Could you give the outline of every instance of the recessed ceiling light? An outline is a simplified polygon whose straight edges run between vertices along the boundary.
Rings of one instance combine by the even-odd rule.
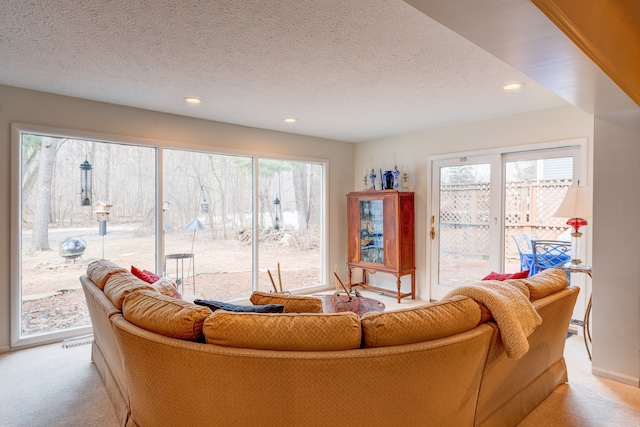
[[[526,83],[520,82],[512,82],[514,83],[505,84],[507,85],[503,86],[503,90],[508,91],[516,91],[522,88],[525,84]]]
[[[298,120],[296,118],[292,117],[286,117],[288,118],[283,118],[283,121],[286,123],[294,123]]]
[[[193,105],[199,104],[203,101],[202,100],[198,98],[194,97],[186,97],[185,96],[184,101],[190,104],[195,104]]]

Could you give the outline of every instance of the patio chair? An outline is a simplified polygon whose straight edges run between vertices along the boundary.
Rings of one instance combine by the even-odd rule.
[[[521,234],[513,234],[512,237],[514,240],[519,253],[521,265],[521,271],[530,270],[532,265],[533,260],[532,243],[530,243],[534,240],[538,240],[538,237],[536,233],[525,233]]]
[[[532,240],[533,266],[532,275],[537,273],[545,269],[560,266],[570,261],[571,257],[571,242],[552,240]]]

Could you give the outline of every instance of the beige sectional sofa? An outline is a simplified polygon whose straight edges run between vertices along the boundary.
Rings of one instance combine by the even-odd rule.
[[[529,350],[517,360],[507,357],[498,327],[487,307],[466,296],[455,296],[433,304],[385,313],[368,313],[361,317],[354,313],[299,313],[270,314],[218,311],[166,296],[125,270],[104,259],[92,263],[81,278],[94,328],[92,359],[102,377],[121,425],[132,426],[386,426],[391,425],[428,426],[516,425],[558,385],[568,380],[563,355],[565,337],[578,290],[568,286],[565,273],[551,269],[519,283],[525,290],[542,321],[528,338]]]

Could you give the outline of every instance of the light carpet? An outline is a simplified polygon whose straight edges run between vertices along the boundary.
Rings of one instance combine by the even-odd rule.
[[[115,413],[97,369],[91,362],[91,345],[63,348],[61,342],[12,352],[0,354],[0,427],[37,427],[42,426],[61,427],[66,426],[109,427],[118,425]]]
[[[64,348],[59,343],[0,354],[0,427],[34,427],[93,426],[108,427],[117,426],[116,417],[99,374],[90,361],[91,345]],[[558,386],[550,396],[520,423],[520,427],[566,426],[571,427],[607,427],[640,426],[640,389],[595,376],[591,374],[591,363],[588,358],[582,337],[574,335],[567,340],[565,352],[569,375],[569,383]],[[399,305],[394,297],[364,290],[362,295],[383,301],[388,310],[420,305],[426,302],[405,298]],[[393,420],[389,420],[389,425],[394,426]]]

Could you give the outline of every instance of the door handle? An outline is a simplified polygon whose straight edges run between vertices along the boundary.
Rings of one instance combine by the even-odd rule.
[[[434,226],[435,222],[435,217],[436,216],[432,215],[431,220],[432,225],[430,233],[430,236],[432,240],[435,240],[435,237],[436,235]]]

